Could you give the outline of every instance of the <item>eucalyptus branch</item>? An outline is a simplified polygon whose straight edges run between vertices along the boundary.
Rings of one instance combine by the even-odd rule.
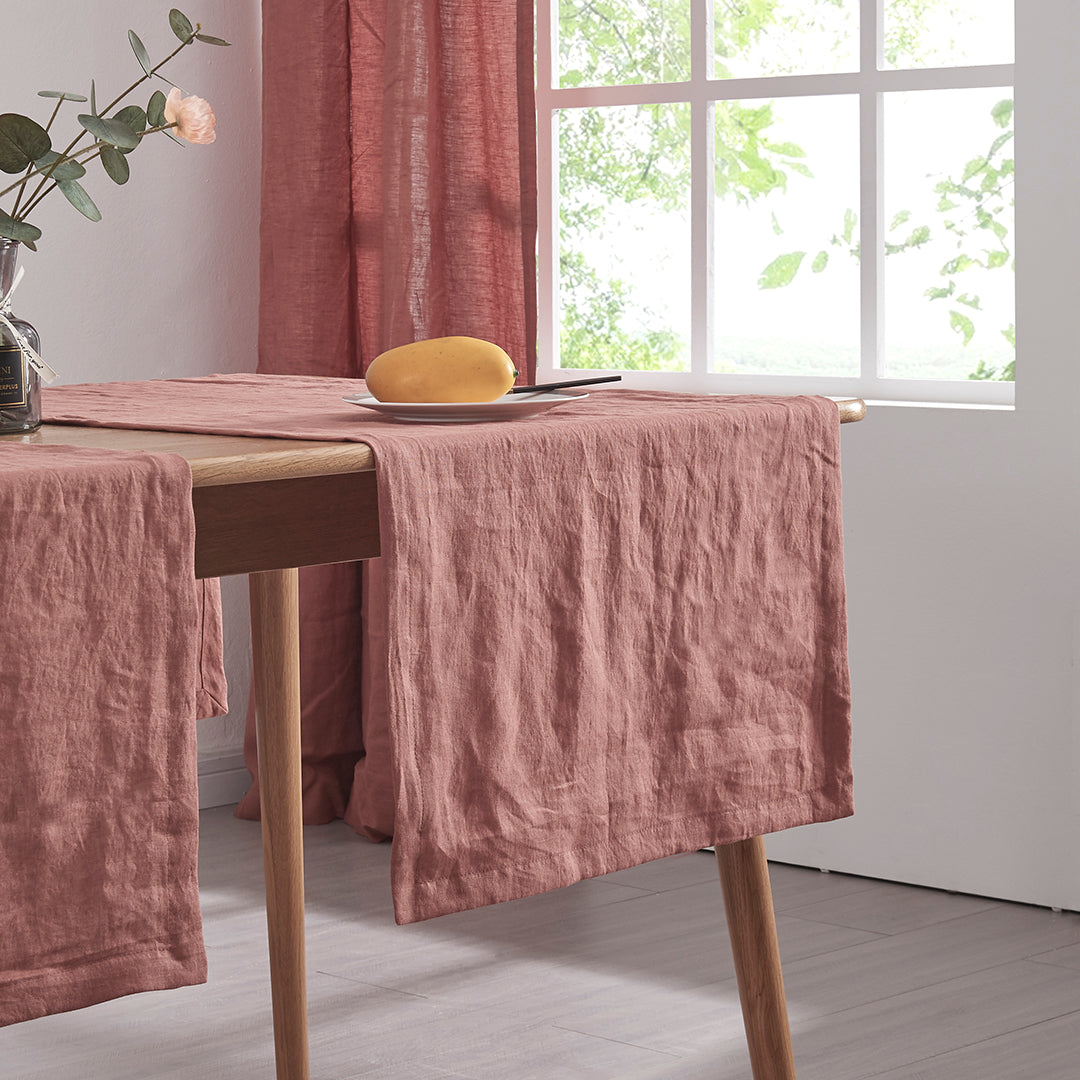
[[[13,219],[17,219],[20,201],[24,192],[25,185],[29,178],[35,171],[32,162],[27,168],[26,172],[18,185],[15,201],[11,215]],[[62,96],[57,99],[56,104],[44,129],[47,133],[52,125],[65,98]],[[0,192],[2,194],[11,189],[7,188],[4,192]]]
[[[104,150],[110,148],[112,144],[99,141],[92,146],[83,148],[72,155],[72,160],[84,154],[91,155],[84,158],[82,164],[99,158]],[[40,203],[48,194],[58,186],[58,181],[53,181],[51,185],[45,188],[41,193],[31,197],[24,210],[24,216]],[[176,127],[175,122],[147,129],[141,133],[137,133],[140,140],[147,135],[156,132],[163,131]]]
[[[26,180],[36,175],[45,176],[50,175],[58,164],[62,164],[64,160],[76,160],[82,155],[91,153],[109,145],[108,143],[98,142],[91,146],[80,149],[66,158],[37,169],[31,169],[26,176],[0,190],[0,197],[20,187]],[[150,130],[163,130],[163,128],[155,128]]]
[[[64,97],[59,97],[57,101],[52,113],[45,127],[45,131],[48,132],[51,127],[53,122],[55,119],[64,100],[68,100]]]
[[[153,64],[149,51],[134,30],[128,30],[128,40],[141,70],[140,76],[101,109],[97,107],[94,80],[91,84],[87,114],[80,113],[73,136],[63,149],[55,145],[51,134],[64,101],[88,101],[84,96],[52,90],[39,91],[39,96],[57,99],[44,127],[33,118],[14,112],[0,112],[0,173],[0,201],[12,196],[12,213],[0,212],[0,236],[35,249],[42,230],[27,220],[45,197],[58,188],[74,209],[92,221],[101,221],[102,214],[84,185],[93,179],[85,166],[100,158],[103,173],[115,184],[122,185],[129,179],[131,168],[126,156],[148,135],[163,131],[181,143],[208,144],[216,141],[215,118],[209,103],[195,94],[188,95],[161,71],[186,47],[197,41],[214,46],[228,46],[230,42],[202,32],[202,23],[193,23],[184,13],[173,7],[168,13],[168,23],[179,42],[159,61]],[[158,78],[173,88],[167,94],[152,87],[145,106],[131,101],[141,86]]]
[[[185,47],[194,43],[195,39],[194,33],[198,32],[201,28],[201,24],[196,24],[191,37],[184,41],[166,57],[138,80],[103,109],[102,114],[107,112],[122,101],[140,85],[151,77],[162,67],[174,57]]]
[[[194,34],[201,28],[201,24],[196,24],[192,35],[152,68],[105,107],[98,114],[107,113],[153,75],[181,51],[196,40]],[[83,128],[68,145],[60,156],[45,173],[28,200],[24,215],[44,197],[53,187],[43,192],[43,188],[48,182],[57,166],[65,159],[88,132]],[[21,198],[22,190],[21,187],[16,202]]]

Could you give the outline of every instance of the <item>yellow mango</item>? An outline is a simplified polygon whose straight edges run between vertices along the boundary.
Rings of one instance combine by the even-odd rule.
[[[403,345],[378,355],[368,367],[365,377],[368,390],[377,400],[387,402],[486,402],[495,400],[509,391],[518,373],[513,362],[505,351],[493,343],[466,336],[448,336]]]

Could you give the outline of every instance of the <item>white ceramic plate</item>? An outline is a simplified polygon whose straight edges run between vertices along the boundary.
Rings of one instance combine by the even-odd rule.
[[[430,403],[380,402],[368,393],[343,397],[344,401],[402,420],[413,422],[476,422],[515,419],[536,415],[561,404],[586,398],[588,392],[560,391],[539,392],[535,394],[509,394],[490,402],[444,403]]]

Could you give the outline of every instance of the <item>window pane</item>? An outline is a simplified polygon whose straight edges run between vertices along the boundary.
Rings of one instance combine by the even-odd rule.
[[[733,78],[854,71],[858,69],[858,0],[758,0],[752,3],[728,3],[718,0],[714,12],[715,52],[715,78]]]
[[[1014,57],[1014,0],[885,0],[884,59],[886,68],[911,68],[1013,63]]]
[[[559,84],[562,88],[589,85],[615,85],[687,81],[690,77],[690,0],[560,0],[558,6]]]
[[[649,370],[684,370],[689,368],[690,295],[689,162],[690,111],[686,103],[563,110],[557,116],[559,139],[559,277],[561,366]]]
[[[714,371],[809,375],[858,376],[860,367],[858,232],[859,183],[858,100],[853,94],[818,98],[787,98],[769,102],[719,102],[715,103],[716,175],[714,284],[715,294]]]
[[[1012,378],[1014,343],[1013,101],[1010,87],[886,94],[885,101],[885,376],[927,379]]]

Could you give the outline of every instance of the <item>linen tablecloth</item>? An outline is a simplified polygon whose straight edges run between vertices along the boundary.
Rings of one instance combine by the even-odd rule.
[[[0,1025],[80,1007],[132,992],[201,983],[207,977],[197,887],[196,711],[218,712],[225,692],[220,668],[200,674],[200,655],[216,653],[220,665],[219,597],[210,587],[205,610],[199,603],[205,587],[195,581],[190,469],[181,457],[0,443],[0,517],[5,529],[0,590]]]
[[[399,923],[522,896],[669,854],[851,814],[850,732],[840,503],[838,410],[828,398],[740,398],[607,389],[525,420],[474,424],[406,424],[341,402],[363,388],[359,381],[298,376],[234,376],[48,389],[44,407],[50,421],[367,442],[376,456],[387,622],[381,681],[389,733],[394,811],[392,880]]]

